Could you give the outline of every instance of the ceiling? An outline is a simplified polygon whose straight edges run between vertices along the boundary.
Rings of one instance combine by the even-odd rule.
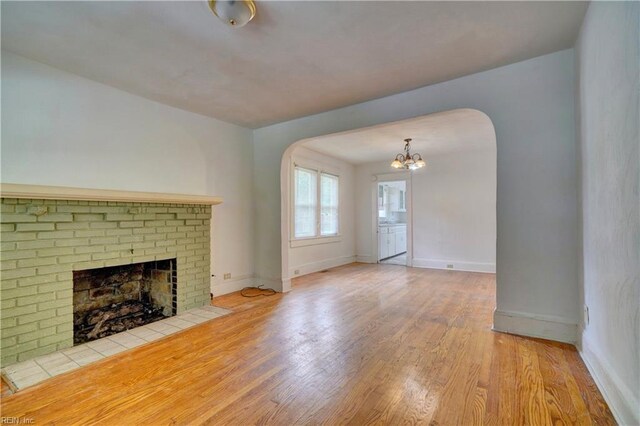
[[[404,139],[413,138],[411,143],[412,153],[420,153],[428,163],[430,157],[463,151],[486,150],[496,150],[496,139],[493,124],[487,115],[477,110],[469,109],[457,109],[416,118],[345,132],[327,135],[307,140],[301,143],[305,147],[321,153],[335,157],[355,165],[383,161],[392,161],[396,154],[401,153],[404,147]]]
[[[17,54],[156,101],[251,128],[255,128],[408,90],[572,47],[588,4],[581,2],[398,2],[258,1],[256,18],[243,28],[228,28],[210,12],[205,1],[187,2],[124,1],[120,2],[2,2],[2,47]]]

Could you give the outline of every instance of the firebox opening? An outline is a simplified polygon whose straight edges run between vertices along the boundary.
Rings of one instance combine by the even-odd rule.
[[[175,315],[177,306],[176,298],[177,280],[176,259],[165,260],[78,271],[73,271],[74,345],[80,344],[124,331]]]

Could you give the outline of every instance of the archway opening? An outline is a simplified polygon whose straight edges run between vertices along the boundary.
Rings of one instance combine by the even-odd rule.
[[[290,291],[292,278],[352,262],[377,263],[396,257],[408,267],[416,267],[492,273],[496,273],[496,236],[498,232],[496,218],[497,170],[495,130],[490,118],[482,112],[474,109],[456,109],[389,123],[301,140],[290,146],[283,155],[281,166],[281,238],[283,291]],[[393,169],[390,164],[397,153],[402,152],[405,138],[411,138],[412,152],[421,154],[427,166],[415,171]],[[403,189],[381,191],[384,182],[403,182]],[[400,234],[381,238],[385,226],[393,228]],[[337,189],[333,199],[327,195],[332,185]]]

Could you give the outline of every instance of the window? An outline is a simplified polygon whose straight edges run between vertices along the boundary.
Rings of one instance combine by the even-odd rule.
[[[295,165],[294,172],[294,230],[293,234],[295,239],[302,239],[307,238],[337,236],[339,231],[339,177],[335,175],[301,167]]]
[[[322,173],[321,176],[321,231],[321,236],[338,235],[338,215],[339,217],[338,206],[339,201],[338,192],[338,177],[330,174]]]
[[[295,174],[295,238],[303,238],[316,236],[317,180],[317,172],[311,170],[295,167]]]

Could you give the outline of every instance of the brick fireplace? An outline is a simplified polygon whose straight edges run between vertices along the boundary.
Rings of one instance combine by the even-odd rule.
[[[74,346],[74,299],[96,308],[105,307],[108,300],[121,303],[127,300],[146,300],[165,317],[208,304],[210,289],[210,237],[211,205],[146,202],[97,201],[2,198],[0,214],[1,234],[0,239],[1,261],[0,290],[1,309],[0,322],[2,366]],[[139,264],[151,264],[137,281],[139,266],[134,266],[127,276],[119,276],[127,282],[108,281],[107,289],[98,290],[95,284],[88,283],[83,271],[130,267]],[[149,284],[152,275],[171,282],[163,288],[164,296],[158,294],[161,286]],[[74,289],[74,274],[81,284]],[[89,286],[83,294],[82,286]]]

